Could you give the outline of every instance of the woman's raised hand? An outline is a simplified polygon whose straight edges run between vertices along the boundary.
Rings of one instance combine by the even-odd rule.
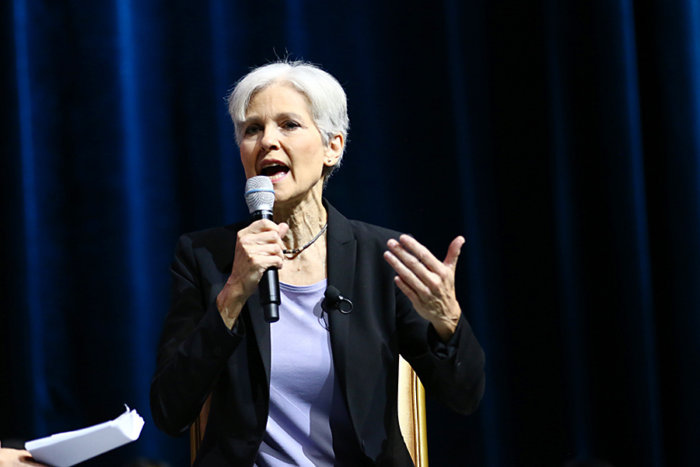
[[[217,307],[226,325],[232,328],[245,302],[255,290],[265,270],[271,267],[282,268],[284,259],[283,252],[284,246],[282,239],[287,233],[289,226],[285,223],[276,224],[272,221],[263,219],[254,222],[238,232],[233,264],[231,273],[224,287],[217,297]]]
[[[461,308],[456,298],[455,285],[455,273],[457,261],[462,247],[465,242],[464,237],[458,236],[450,244],[444,261],[440,261],[424,246],[410,236],[405,234],[400,236],[398,241],[391,238],[387,243],[388,249],[383,256],[396,272],[395,283],[404,294],[409,298],[417,312],[424,318],[430,321],[440,337],[445,341],[453,335],[461,314]]]

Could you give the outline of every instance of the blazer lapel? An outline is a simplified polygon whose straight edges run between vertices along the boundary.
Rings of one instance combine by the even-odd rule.
[[[350,222],[326,201],[328,216],[327,272],[328,276],[328,286],[334,285],[343,296],[353,300],[354,283],[357,245]],[[335,371],[343,391],[355,432],[359,433],[359,425],[358,412],[354,398],[348,397],[348,388],[352,385],[348,378],[350,335],[350,327],[353,313],[345,314],[338,312],[330,312],[328,317],[330,326],[331,342]]]
[[[270,324],[265,321],[258,291],[256,290],[249,298],[247,302],[247,309],[252,329],[258,348],[266,375],[268,388],[270,381],[271,351]]]

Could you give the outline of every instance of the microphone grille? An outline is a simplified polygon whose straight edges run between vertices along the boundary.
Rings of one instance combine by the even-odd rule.
[[[274,203],[275,197],[273,185],[269,178],[265,176],[255,176],[248,179],[245,186],[245,197],[246,203],[251,214],[258,211],[272,211]]]

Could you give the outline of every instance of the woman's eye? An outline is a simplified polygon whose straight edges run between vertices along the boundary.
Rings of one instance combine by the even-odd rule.
[[[286,130],[292,130],[300,127],[302,126],[298,123],[294,121],[285,121],[284,123],[283,121],[282,127]]]
[[[250,125],[246,127],[244,133],[246,135],[253,135],[257,133],[260,129],[259,125]]]

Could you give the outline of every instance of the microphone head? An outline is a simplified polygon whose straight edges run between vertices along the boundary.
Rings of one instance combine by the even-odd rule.
[[[252,214],[258,211],[272,211],[275,199],[273,184],[267,176],[255,176],[248,179],[245,186],[245,198],[250,214]]]

